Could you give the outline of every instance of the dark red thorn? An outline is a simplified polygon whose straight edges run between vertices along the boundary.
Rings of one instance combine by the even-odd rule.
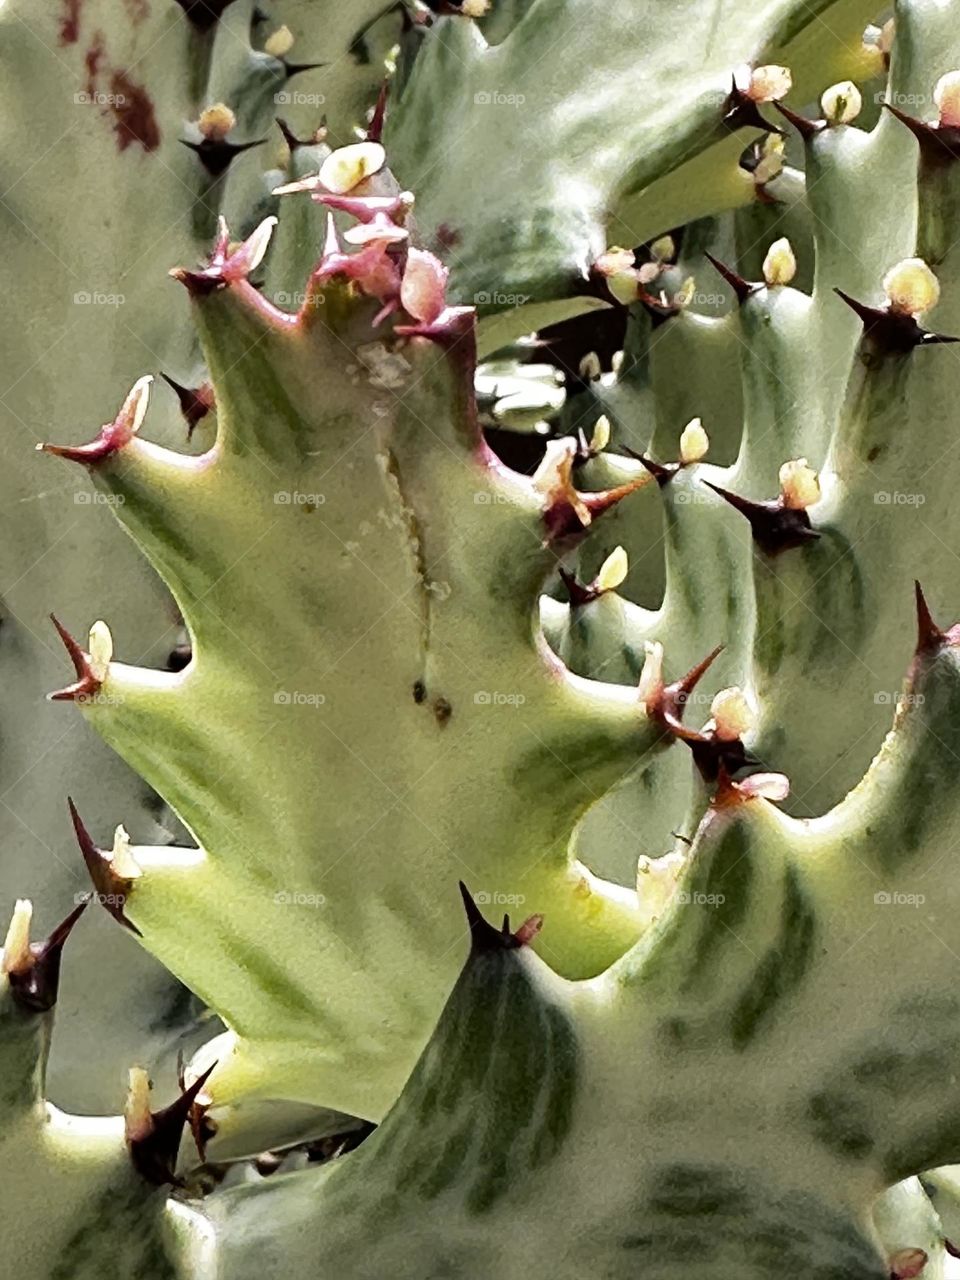
[[[582,607],[597,599],[603,592],[590,584],[581,584],[576,574],[560,566],[558,573],[568,592],[570,608],[574,609]]]
[[[945,1250],[951,1257],[960,1258],[960,1246],[958,1246],[948,1239],[944,1238],[943,1242]]]
[[[62,950],[73,928],[88,905],[89,898],[85,898],[53,931],[45,941],[30,945],[31,963],[27,969],[8,973],[8,980],[12,996],[23,1009],[32,1013],[45,1013],[55,1006],[58,995]]]
[[[952,126],[942,126],[932,125],[911,116],[889,102],[882,105],[912,132],[918,141],[922,160],[931,167],[937,167],[951,163],[960,158],[960,128]]]
[[[212,386],[208,381],[193,389],[178,383],[167,374],[160,374],[177,395],[181,411],[187,424],[187,438],[190,440],[197,425],[215,406],[215,398]]]
[[[611,489],[578,494],[579,498],[594,519],[602,515],[643,486],[645,482],[642,477],[634,481],[626,483]]]
[[[705,251],[705,256],[721,276],[732,288],[738,300],[742,304],[754,293],[762,287],[759,283],[747,281],[742,277],[711,254]]]
[[[217,1124],[206,1117],[210,1106],[196,1101],[190,1109],[189,1118],[191,1132],[200,1161],[205,1161],[207,1147],[210,1141],[217,1134]],[[188,1088],[185,1081],[185,1066],[182,1048],[177,1055],[177,1082],[182,1093]]]
[[[287,79],[304,72],[323,68],[330,64],[324,63],[309,63],[297,64],[281,59]]]
[[[82,701],[96,695],[101,687],[101,683],[92,670],[90,657],[60,622],[52,612],[50,618],[72,662],[77,678],[75,682],[48,695],[50,701]]]
[[[237,155],[264,144],[267,139],[262,139],[240,144],[230,142],[225,139],[204,138],[201,142],[197,142],[181,139],[181,144],[195,153],[210,176],[216,178],[223,175]]]
[[[551,505],[544,510],[543,515],[547,545],[554,545],[570,539],[577,539],[585,534],[593,521],[642,486],[645,481],[643,477],[612,489],[587,493],[575,491],[576,503],[586,509],[591,519],[585,523],[573,500],[573,495],[558,493]]]
[[[300,138],[295,135],[286,120],[280,117],[276,117],[275,121],[285,141],[291,152],[296,151],[299,147],[314,145],[320,140],[316,134],[307,138]]]
[[[196,30],[202,33],[208,32],[219,20],[225,10],[233,0],[176,0]]]
[[[781,500],[757,502],[744,498],[708,481],[703,482],[749,520],[753,538],[761,550],[770,556],[774,556],[817,539],[821,535],[813,528],[807,511],[784,506]]]
[[[666,301],[644,290],[640,290],[637,299],[651,318],[653,328],[657,329],[668,320],[684,310],[684,304],[674,301]],[[613,299],[617,306],[623,306],[610,292],[609,297]]]
[[[915,580],[915,593],[917,620],[917,643],[916,650],[917,654],[936,651],[946,642],[947,636],[934,622],[928,607],[920,582]]]
[[[522,945],[513,934],[509,933],[509,921],[507,917],[503,930],[499,930],[485,919],[464,883],[460,880],[459,887],[471,936],[472,949],[478,953],[487,953],[515,949]]]
[[[772,105],[799,133],[806,143],[827,127],[826,120],[811,120],[804,116],[793,111],[778,101],[774,101]]]
[[[127,918],[123,910],[133,882],[115,873],[111,859],[94,844],[81,819],[72,798],[68,797],[68,805],[77,840],[95,891],[94,896],[111,916],[139,937],[144,936],[135,924]]]
[[[388,82],[386,79],[381,86],[374,111],[367,130],[367,141],[381,143],[385,117],[386,105],[388,93]]]
[[[664,488],[680,470],[682,465],[678,462],[669,464],[661,464],[654,461],[643,454],[633,450],[628,446],[623,446],[624,452],[641,463],[654,478],[660,488]]]
[[[960,338],[931,332],[923,328],[912,315],[886,308],[869,306],[860,302],[838,287],[833,291],[853,310],[863,324],[865,338],[869,340],[874,350],[884,354],[906,354],[917,347],[958,342]]]
[[[723,127],[729,131],[734,132],[742,128],[758,128],[769,133],[778,134],[782,131],[767,121],[760,112],[758,104],[737,86],[734,79],[731,91],[726,101],[722,123]]]
[[[689,697],[700,680],[725,647],[721,644],[717,646],[703,659],[678,680],[664,687],[653,713],[674,735],[685,740],[701,739],[702,735],[682,724],[682,719]]]
[[[218,1064],[214,1063],[168,1107],[151,1114],[151,1129],[142,1137],[127,1140],[131,1160],[138,1173],[147,1181],[158,1186],[169,1184],[181,1185],[176,1173],[177,1158],[185,1126],[190,1118],[196,1098]]]

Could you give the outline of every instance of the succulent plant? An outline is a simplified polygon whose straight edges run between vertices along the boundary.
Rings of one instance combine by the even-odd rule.
[[[891,27],[860,37],[873,12],[853,3],[732,6],[722,22],[693,4],[650,37],[648,5],[624,13],[570,0],[486,6],[467,0],[385,13],[377,3],[330,30],[337,46],[399,34],[387,91],[372,107],[379,75],[344,76],[342,118],[373,112],[354,141],[285,119],[283,163],[268,171],[245,152],[246,191],[192,192],[172,301],[136,300],[182,363],[89,364],[99,431],[69,436],[88,404],[26,377],[44,454],[20,463],[29,493],[60,477],[124,530],[164,585],[130,570],[155,607],[144,634],[108,625],[91,581],[115,587],[112,532],[62,603],[42,568],[55,534],[12,539],[8,579],[43,597],[74,671],[44,714],[94,730],[131,768],[136,788],[63,776],[50,847],[88,876],[102,918],[68,880],[58,927],[31,943],[31,902],[13,902],[0,979],[5,1189],[17,1228],[0,1236],[0,1271],[32,1280],[94,1277],[561,1277],[944,1278],[960,1243],[954,1069],[960,1025],[956,993],[960,628],[936,622],[954,608],[950,413],[957,400],[960,49],[954,4],[906,0]],[[140,1013],[123,1116],[83,1117],[52,1104],[46,1078],[58,984],[93,917],[132,951],[155,957],[217,1028],[170,1082],[149,1075],[189,1019],[181,1007],[147,1038]],[[198,136],[169,154],[195,180],[242,117],[211,86],[236,57],[252,122],[266,118],[290,68],[288,36],[251,55],[251,9],[171,3],[169,12],[130,18],[177,40],[182,101],[200,104]],[[483,396],[527,412],[557,380],[524,360],[551,348],[557,324],[582,312],[577,387],[548,399],[548,433],[527,471],[508,464],[484,434]],[[106,206],[155,148],[121,111]],[[179,989],[132,972],[97,995],[102,1017]],[[606,369],[590,337],[611,322],[624,343]],[[20,699],[42,694],[21,645]],[[65,11],[66,34],[95,19],[90,1]],[[882,84],[888,107],[863,114],[866,83]],[[180,659],[150,665],[152,636]],[[46,929],[56,911],[28,885]],[[176,383],[158,393],[143,364]]]

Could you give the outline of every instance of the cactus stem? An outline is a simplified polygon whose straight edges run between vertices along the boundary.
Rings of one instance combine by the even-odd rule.
[[[773,556],[816,539],[821,535],[813,529],[807,510],[784,505],[782,499],[764,502],[757,502],[744,498],[706,480],[707,485],[749,521],[754,541],[766,554]]]
[[[81,446],[64,446],[47,443],[37,444],[37,449],[59,457],[89,465],[95,465],[114,455],[127,444],[137,434],[146,412],[149,400],[149,387],[153,380],[150,374],[139,379],[128,394],[114,421],[103,426],[95,440]]]
[[[95,696],[102,686],[102,680],[95,672],[90,654],[82,648],[54,614],[50,614],[51,620],[73,664],[77,680],[70,685],[49,694],[48,701],[80,701]]]
[[[91,879],[98,900],[112,917],[138,936],[142,936],[141,932],[125,914],[124,909],[133,881],[130,877],[121,875],[116,870],[113,857],[97,847],[87,831],[72,799],[68,797],[68,805],[77,840]]]
[[[144,1098],[133,1099],[138,1113],[127,1125],[127,1144],[133,1166],[145,1180],[158,1186],[167,1184],[180,1185],[175,1171],[180,1144],[185,1126],[189,1120],[197,1097],[217,1064],[215,1062],[167,1107],[155,1112],[149,1111]]]
[[[704,252],[706,257],[721,276],[732,288],[739,303],[744,303],[751,295],[762,287],[759,283],[746,280],[708,252]]]
[[[22,1008],[30,1012],[41,1013],[49,1011],[56,1004],[59,986],[62,950],[75,925],[87,907],[89,900],[86,896],[44,941],[29,945],[19,964],[6,972],[13,997]],[[3,954],[6,967],[6,947]]]
[[[917,347],[958,342],[960,338],[928,331],[921,326],[913,315],[892,309],[874,307],[861,303],[838,287],[833,291],[853,310],[863,323],[865,335],[878,351],[890,354],[905,354]]]

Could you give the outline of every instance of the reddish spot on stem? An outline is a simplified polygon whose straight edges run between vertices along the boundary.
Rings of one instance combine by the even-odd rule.
[[[149,15],[149,5],[148,0],[124,0],[126,8],[132,23],[139,26]]]
[[[437,228],[435,234],[436,242],[441,250],[447,250],[455,248],[461,242],[461,234],[457,229],[450,227],[447,223],[442,223]]]
[[[100,66],[104,52],[104,36],[102,31],[97,31],[93,41],[85,56],[85,64],[87,72],[87,79],[86,90],[88,97],[93,98],[96,90],[96,84],[100,71]]]
[[[59,44],[64,46],[78,42],[79,37],[79,28],[82,0],[63,0],[63,12],[60,22]]]
[[[109,106],[115,118],[114,128],[117,136],[119,151],[125,151],[129,145],[138,144],[147,152],[157,149],[160,143],[160,132],[151,98],[143,87],[132,81],[125,71],[115,71],[111,78],[111,93],[114,100]]]

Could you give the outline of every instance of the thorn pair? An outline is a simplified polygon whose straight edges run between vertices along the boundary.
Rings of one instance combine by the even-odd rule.
[[[63,947],[78,920],[88,905],[89,897],[83,897],[71,913],[42,942],[32,943],[28,940],[33,907],[27,899],[17,901],[5,941],[2,958],[2,971],[6,976],[12,996],[18,1005],[28,1013],[43,1013],[53,1009],[57,1000]]]
[[[196,1101],[217,1064],[215,1062],[188,1087],[184,1087],[182,1071],[180,1077],[181,1093],[168,1107],[152,1112],[149,1107],[149,1081],[143,1069],[133,1069],[130,1074],[130,1085],[125,1112],[125,1134],[131,1161],[138,1173],[147,1181],[155,1185],[181,1185],[176,1173],[177,1158],[185,1126],[189,1124],[202,1159],[202,1126],[204,1106]]]
[[[472,948],[481,953],[518,949],[529,944],[539,932],[543,923],[543,915],[536,914],[528,918],[515,932],[511,932],[509,915],[504,915],[502,927],[498,929],[486,920],[463,881],[459,881],[459,888],[471,936]]]

